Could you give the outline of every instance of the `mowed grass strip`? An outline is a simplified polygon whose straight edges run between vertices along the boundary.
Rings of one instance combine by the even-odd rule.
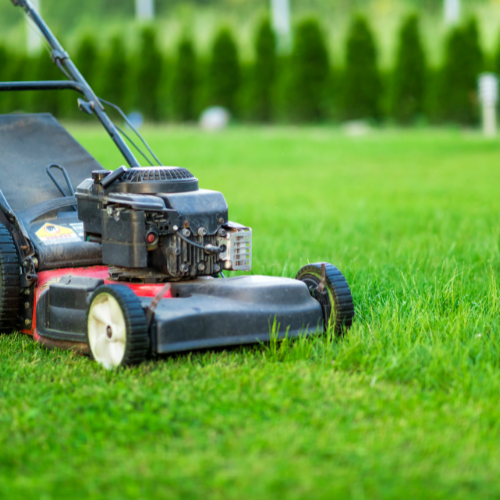
[[[260,346],[173,356],[129,370],[107,372],[86,359],[67,353],[43,351],[22,335],[0,336],[0,498],[300,498],[490,498],[500,494],[497,478],[500,429],[500,343],[498,339],[499,287],[499,144],[471,133],[456,131],[380,131],[355,139],[330,128],[234,128],[220,134],[206,134],[190,128],[146,128],[145,134],[165,164],[185,166],[199,178],[201,187],[223,191],[233,219],[254,229],[254,273],[293,277],[305,263],[328,260],[343,270],[355,296],[357,319],[354,327],[343,341],[326,336]],[[123,164],[106,135],[94,128],[72,127],[77,137],[108,168]]]

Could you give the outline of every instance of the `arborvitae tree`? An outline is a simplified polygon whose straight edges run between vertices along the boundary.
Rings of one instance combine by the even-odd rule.
[[[87,33],[80,41],[74,56],[74,61],[79,70],[87,81],[96,91],[98,90],[96,86],[99,80],[98,76],[99,72],[99,52],[96,41],[93,35]]]
[[[8,50],[2,45],[0,45],[0,81],[10,81],[10,69],[11,71],[12,58]],[[0,113],[6,113],[9,111],[9,107],[10,97],[8,92],[0,92]]]
[[[497,42],[497,45],[496,50],[493,57],[493,71],[498,75],[500,75],[500,35]]]
[[[255,45],[256,59],[254,68],[253,83],[253,110],[255,118],[262,121],[270,121],[273,114],[273,93],[276,75],[276,67],[277,63],[276,54],[276,39],[269,20],[266,18],[261,23],[258,29]]]
[[[29,74],[29,65],[26,56],[21,53],[12,51],[0,44],[0,81],[18,81],[26,79],[25,75]],[[14,111],[29,111],[30,109],[25,98],[27,93],[23,92],[0,92],[0,113],[10,113]]]
[[[155,121],[161,118],[161,111],[159,103],[159,98],[162,75],[162,56],[157,46],[156,32],[154,28],[150,26],[145,26],[141,32],[141,42],[138,57],[136,100],[136,104],[146,119]]]
[[[69,54],[80,72],[99,97],[100,91],[99,85],[100,81],[99,76],[101,72],[99,55],[100,56],[95,37],[90,33],[86,33],[79,41],[75,51]],[[84,119],[86,115],[79,111],[77,103],[78,98],[84,98],[72,91],[65,91],[60,95],[59,102],[59,111],[62,116],[73,119]]]
[[[214,42],[212,50],[212,55],[209,67],[208,76],[209,104],[224,106],[232,112],[236,111],[236,102],[241,80],[240,67],[237,48],[232,35],[228,28],[222,28],[219,32]]]
[[[464,26],[455,28],[450,34],[446,47],[445,62],[443,67],[442,78],[441,100],[443,107],[443,118],[448,121],[452,121],[466,125],[474,124],[478,120],[477,93],[477,78],[483,67],[483,58],[480,46],[476,19],[472,19]]]
[[[475,78],[484,68],[484,59],[483,52],[480,46],[479,35],[479,31],[477,21],[475,18],[471,18],[466,25],[465,30],[469,48],[467,58],[465,61],[476,73]]]
[[[377,66],[377,53],[372,33],[365,18],[357,15],[352,22],[347,39],[346,60],[341,107],[343,111],[344,118],[349,119],[372,118],[376,119],[380,118],[380,96],[382,88],[380,75]]]
[[[325,114],[324,107],[329,71],[329,58],[325,42],[317,18],[308,18],[301,21],[297,27],[294,46],[290,61],[289,104],[291,119],[302,121],[320,120]]]
[[[183,121],[195,120],[196,116],[196,97],[198,81],[197,68],[197,62],[194,47],[192,41],[185,37],[180,42],[178,48],[177,58],[174,71],[173,92],[173,110],[176,119]]]
[[[8,75],[7,80],[12,81],[20,81],[24,80],[28,69],[28,59],[25,54],[16,53],[9,56],[10,62],[7,69]],[[6,98],[5,102],[6,108],[6,112],[9,113],[16,111],[25,111],[29,110],[29,101],[27,101],[26,96],[24,92],[5,92]]]
[[[129,69],[128,62],[123,40],[120,35],[116,35],[110,40],[109,51],[105,56],[103,66],[100,72],[101,81],[100,85],[101,93],[100,97],[113,103],[125,110],[130,103],[130,98],[127,94],[127,90],[129,86]]]
[[[418,16],[412,15],[404,22],[399,35],[399,44],[395,69],[393,77],[393,114],[397,121],[403,124],[408,124],[415,120],[416,117],[423,112],[425,94],[426,70],[426,64],[424,52],[421,42],[418,24]]]
[[[76,100],[78,96],[76,93],[68,90],[62,91],[37,91],[30,93],[31,108],[35,112],[47,112],[58,115],[64,105],[64,100],[71,98],[71,104],[76,107]],[[54,64],[47,52],[43,50],[32,62],[33,74],[30,74],[29,79],[36,80],[57,80],[65,78],[60,71]]]

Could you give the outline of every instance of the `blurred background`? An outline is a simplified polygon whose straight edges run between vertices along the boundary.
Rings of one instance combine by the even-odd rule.
[[[127,113],[137,111],[149,122],[191,122],[198,119],[203,110],[211,106],[224,106],[234,122],[293,123],[338,123],[357,121],[370,124],[399,124],[403,125],[452,124],[470,127],[480,124],[477,76],[483,72],[500,73],[500,0],[106,0],[80,0],[76,2],[37,0],[44,18],[99,95],[122,106]],[[19,8],[14,8],[8,0],[0,1],[0,80],[62,79],[33,29],[28,26]],[[62,118],[77,120],[89,119],[75,109],[75,96],[32,92],[29,96],[14,93],[1,96],[0,112],[25,111],[50,111]]]

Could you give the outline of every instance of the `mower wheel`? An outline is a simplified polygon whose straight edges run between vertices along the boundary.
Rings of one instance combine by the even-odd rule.
[[[297,274],[296,279],[302,281],[307,285],[312,296],[319,301],[323,308],[325,330],[332,328],[336,335],[341,334],[352,326],[352,322],[354,318],[354,305],[352,295],[348,283],[340,271],[334,265],[327,263],[314,263],[302,267]],[[324,276],[324,284],[321,286],[322,279]],[[324,264],[324,272],[322,267]]]
[[[138,298],[131,289],[124,285],[105,285],[96,289],[90,298],[87,310],[87,340],[91,357],[107,369],[137,364],[145,360],[149,347],[149,338],[145,314]]]
[[[20,268],[19,259],[13,239],[10,233],[4,225],[0,224],[0,333],[10,333],[17,327],[20,301]]]

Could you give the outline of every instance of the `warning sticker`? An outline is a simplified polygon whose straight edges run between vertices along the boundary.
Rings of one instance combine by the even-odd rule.
[[[73,229],[66,227],[48,223],[46,223],[35,233],[38,238],[46,245],[51,245],[68,243],[75,242],[81,242],[81,238],[77,235]]]
[[[82,239],[84,238],[84,231],[83,222],[79,222],[81,223],[71,223],[70,225],[71,227],[78,236]]]

